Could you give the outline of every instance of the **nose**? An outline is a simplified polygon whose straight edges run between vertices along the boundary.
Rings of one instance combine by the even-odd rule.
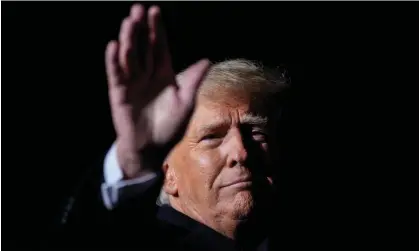
[[[234,132],[233,131],[230,140],[230,141],[227,147],[228,147],[228,163],[227,163],[229,167],[234,167],[240,164],[240,165],[244,165],[247,160],[248,156],[248,154],[241,134],[238,130]]]

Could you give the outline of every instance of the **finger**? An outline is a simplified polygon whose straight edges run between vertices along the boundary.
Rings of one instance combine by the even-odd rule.
[[[130,41],[130,36],[133,31],[133,24],[129,17],[128,17],[123,20],[123,21],[121,25],[119,36],[119,59],[120,65],[123,71],[127,76],[130,74],[129,70],[129,63],[130,57],[132,54],[132,41]]]
[[[131,9],[130,16],[130,20],[131,20],[133,24],[133,28],[127,35],[133,49],[133,53],[137,52],[138,46],[138,41],[140,37],[141,25],[142,27],[145,15],[145,11],[143,7],[143,6],[136,4]],[[137,54],[134,55],[137,56]]]
[[[172,139],[169,143],[167,149],[172,149],[183,137],[187,129],[190,120],[194,112],[194,106],[196,94],[204,79],[208,71],[210,66],[210,62],[205,59],[199,61],[191,66],[181,73],[176,76],[178,85],[177,90],[178,99],[180,102],[180,107],[183,111],[183,115],[180,120],[181,122],[178,126],[175,134]]]
[[[120,78],[121,74],[121,70],[119,65],[118,56],[118,43],[115,41],[110,41],[107,46],[105,54],[105,63],[108,80],[109,85],[114,85],[118,83],[118,79]]]
[[[162,19],[160,9],[156,6],[152,6],[149,11],[149,25],[150,31],[149,38],[150,44],[153,49],[154,67],[156,74],[160,74],[161,71],[167,71],[171,70],[171,60],[170,53],[168,45],[167,38]]]
[[[210,67],[210,63],[208,59],[203,59],[194,64],[187,69],[183,73],[178,74],[177,78],[178,88],[179,86],[178,94],[181,101],[186,104],[193,102],[197,91],[204,79],[206,74]]]
[[[130,15],[133,20],[137,20],[141,19],[142,15],[143,17],[144,11],[144,7],[142,5],[138,4],[134,4],[131,9]]]
[[[145,9],[142,5],[136,4],[131,8],[130,18],[133,22],[134,27],[133,32],[129,34],[132,47],[132,73],[135,78],[137,74],[146,73],[147,69],[145,62],[144,57],[147,45],[147,38],[146,33],[147,35],[146,23],[147,13]]]
[[[153,72],[157,69],[154,64],[156,62],[154,56],[154,51],[156,50],[156,46],[155,46],[157,38],[158,28],[158,22],[160,15],[160,11],[159,7],[155,6],[151,6],[149,9],[148,14],[148,23],[149,27],[148,40],[148,44],[149,48],[147,52],[146,59],[147,64],[150,68],[150,71]]]
[[[149,8],[148,15],[149,33],[149,41],[152,45],[153,44],[156,42],[157,35],[158,29],[157,31],[158,26],[158,22],[160,18],[160,8],[156,6],[152,6]]]
[[[131,10],[130,17],[125,18],[122,24],[119,38],[120,42],[120,52],[119,54],[121,66],[124,71],[129,77],[133,77],[140,67],[137,58],[138,40],[140,29],[142,19],[144,15],[144,11],[142,5],[134,5]]]
[[[159,7],[155,6],[151,6],[149,9],[147,19],[148,25],[148,38],[147,44],[148,48],[146,54],[146,59],[147,69],[150,74],[151,75],[147,76],[154,80],[153,84],[147,91],[148,95],[153,97],[161,92],[165,88],[169,85],[175,83],[174,74],[170,71],[163,71],[156,67],[156,61],[155,54],[157,37],[159,32],[158,25],[160,17],[160,11]]]

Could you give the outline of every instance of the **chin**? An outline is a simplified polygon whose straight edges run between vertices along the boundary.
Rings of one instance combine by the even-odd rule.
[[[254,208],[254,201],[253,196],[250,191],[241,191],[236,194],[233,203],[229,204],[233,217],[237,219],[247,219],[252,212]]]

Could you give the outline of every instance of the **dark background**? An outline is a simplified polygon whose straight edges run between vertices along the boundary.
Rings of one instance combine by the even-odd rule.
[[[176,3],[160,3],[168,34],[175,69],[179,71],[203,56],[215,61],[240,57],[258,60],[272,66],[284,64],[288,67],[293,82],[281,131],[283,162],[280,169],[281,191],[279,202],[282,206],[281,221],[277,223],[284,241],[299,247],[337,248],[351,246],[370,249],[380,245],[401,244],[395,236],[405,225],[414,226],[415,216],[406,216],[408,205],[401,197],[413,191],[400,176],[405,175],[414,181],[415,163],[398,154],[401,147],[413,144],[414,137],[405,131],[415,124],[403,118],[415,105],[406,97],[414,95],[414,81],[410,72],[417,69],[415,48],[417,41],[417,3],[310,3],[294,2],[262,3],[242,2],[218,3],[214,2]],[[36,241],[48,239],[59,220],[60,210],[89,166],[104,155],[115,137],[109,111],[104,63],[104,50],[108,41],[117,37],[121,21],[128,13],[131,2],[82,3],[78,2],[44,3],[2,2],[3,97],[4,136],[3,193],[3,222],[11,222],[6,231],[11,235],[5,242],[10,242],[17,247],[33,247]],[[410,231],[405,237],[419,236],[417,232]]]

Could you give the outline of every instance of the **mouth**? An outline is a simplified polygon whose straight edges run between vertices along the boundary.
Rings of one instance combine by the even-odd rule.
[[[246,178],[239,179],[229,183],[228,184],[223,186],[224,187],[243,187],[243,188],[252,186],[253,183],[250,177],[244,177]]]
[[[252,185],[253,184],[252,181],[242,181],[234,183],[233,183],[229,185],[228,186],[228,187],[243,188],[250,188]]]

